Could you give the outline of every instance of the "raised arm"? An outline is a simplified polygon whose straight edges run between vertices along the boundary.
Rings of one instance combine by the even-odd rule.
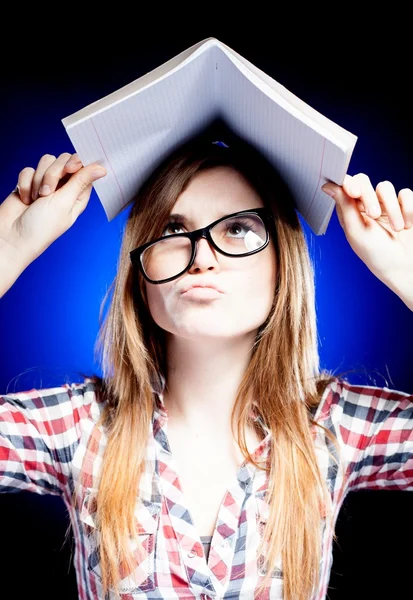
[[[84,167],[76,154],[63,153],[59,157],[44,155],[40,160],[36,168],[26,167],[19,174],[17,186],[0,205],[0,296],[4,295],[24,270],[58,238],[72,226],[88,204],[92,187],[92,183],[106,174],[105,169],[96,163]]]
[[[346,175],[343,186],[338,186],[332,183],[325,184],[322,189],[335,200],[339,221],[352,248],[374,275],[392,290],[413,311],[413,190],[405,188],[397,192],[390,181],[382,181],[374,188],[367,175],[361,173],[354,176]]]

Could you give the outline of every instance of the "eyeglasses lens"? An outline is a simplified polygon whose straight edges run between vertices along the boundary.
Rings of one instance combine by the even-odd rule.
[[[234,216],[219,222],[210,231],[211,237],[218,248],[227,254],[236,256],[254,252],[265,245],[267,237],[266,227],[261,218],[257,215],[250,213]],[[170,278],[184,271],[191,260],[192,248],[190,238],[173,236],[168,236],[152,245],[145,250],[141,258],[143,267],[147,276],[153,281],[159,281]]]

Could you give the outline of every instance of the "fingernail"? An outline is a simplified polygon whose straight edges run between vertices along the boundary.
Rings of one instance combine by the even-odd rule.
[[[92,175],[93,177],[97,177],[98,178],[103,176],[107,173],[106,172],[103,168],[95,168],[97,169],[93,170]]]
[[[39,194],[45,196],[49,194],[50,194],[51,190],[49,186],[50,185],[44,184],[40,187]]]
[[[77,157],[71,156],[66,163],[66,165],[73,165],[78,163],[81,162],[79,158]]]
[[[335,197],[336,193],[336,189],[329,186],[323,186],[322,189],[326,194],[333,198]]]

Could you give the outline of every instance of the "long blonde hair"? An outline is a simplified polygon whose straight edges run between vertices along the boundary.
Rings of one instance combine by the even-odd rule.
[[[129,548],[129,538],[136,539],[134,510],[154,404],[153,388],[165,374],[164,334],[149,314],[142,277],[132,266],[128,253],[139,245],[160,236],[172,207],[191,179],[201,170],[225,164],[237,169],[259,193],[265,205],[270,207],[274,216],[273,240],[276,248],[278,271],[273,304],[270,314],[258,333],[249,364],[240,386],[232,414],[232,426],[244,457],[254,463],[247,449],[245,430],[249,423],[249,398],[254,397],[262,420],[272,433],[270,458],[265,466],[253,463],[269,472],[269,484],[266,499],[269,506],[268,520],[263,530],[259,555],[265,546],[266,576],[257,593],[268,583],[278,556],[282,558],[285,600],[307,600],[318,586],[321,555],[321,521],[325,516],[321,507],[328,507],[329,494],[318,468],[311,429],[312,413],[332,375],[319,369],[316,326],[314,274],[304,233],[295,209],[292,195],[276,171],[259,152],[228,131],[223,138],[230,148],[213,143],[216,129],[211,128],[208,132],[188,141],[160,164],[141,188],[131,207],[125,228],[116,276],[102,302],[101,325],[96,347],[102,367],[103,378],[94,378],[99,383],[104,406],[102,420],[107,432],[107,441],[96,500],[103,590],[118,589],[120,564],[130,572],[135,568]],[[103,319],[103,311],[111,296],[109,309]]]

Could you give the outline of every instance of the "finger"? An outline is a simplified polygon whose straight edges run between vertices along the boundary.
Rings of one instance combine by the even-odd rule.
[[[73,216],[76,218],[83,212],[88,202],[93,182],[106,175],[106,170],[100,165],[96,163],[92,163],[90,166],[84,167],[71,177],[62,189],[63,202],[68,202],[68,210],[72,211]]]
[[[410,188],[405,188],[399,191],[398,197],[399,205],[400,205],[405,224],[405,228],[410,229],[413,225],[413,192]]]
[[[389,181],[381,181],[376,187],[376,194],[378,199],[385,211],[392,227],[396,231],[400,231],[404,229],[404,220],[398,198],[393,184]]]
[[[342,186],[349,197],[362,200],[366,214],[372,218],[376,219],[380,217],[382,213],[382,209],[381,207],[375,191],[368,176],[363,173],[360,173],[352,177],[346,176]]]
[[[54,192],[63,174],[65,174],[64,167],[71,155],[68,153],[61,153],[58,158],[55,157],[51,160],[52,155],[47,155],[40,160],[35,176],[33,185],[32,196],[33,200],[40,196],[46,196]]]
[[[31,201],[31,194],[33,178],[35,173],[35,169],[31,167],[25,167],[19,174],[17,183],[20,193],[20,199],[24,204],[29,205]]]
[[[56,156],[49,154],[44,154],[40,159],[36,168],[33,179],[32,183],[31,198],[33,201],[37,199],[39,195],[39,190],[44,173],[49,166],[56,160]]]
[[[91,185],[86,186],[75,202],[75,204],[72,212],[77,218],[85,209],[88,203],[93,186]]]
[[[367,224],[366,220],[361,213],[358,207],[358,200],[349,196],[344,190],[344,188],[330,182],[322,186],[323,191],[332,197],[333,197],[336,203],[336,210],[339,221],[346,234],[352,236],[365,230]]]
[[[71,155],[67,162],[65,166],[65,171],[68,173],[73,173],[80,169],[83,166],[81,161],[78,155],[76,153]]]

